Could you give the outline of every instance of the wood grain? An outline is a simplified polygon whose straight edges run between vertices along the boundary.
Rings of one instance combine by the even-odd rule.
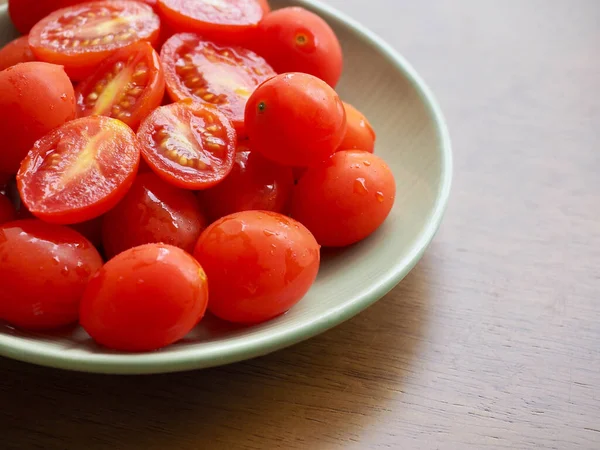
[[[452,1],[328,0],[382,35],[411,61],[436,92],[447,116],[454,141],[456,173],[453,195],[444,225],[425,258],[400,286],[374,306],[348,323],[305,343],[256,360],[217,369],[172,375],[139,377],[94,376],[40,368],[7,360],[0,360],[0,435],[5,449],[305,449],[600,449],[600,175],[600,3],[594,0]]]

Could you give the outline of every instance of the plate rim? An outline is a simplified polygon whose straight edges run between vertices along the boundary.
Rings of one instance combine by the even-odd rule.
[[[422,257],[439,229],[448,204],[453,176],[453,162],[451,140],[446,121],[437,100],[429,87],[409,62],[383,39],[353,18],[331,6],[322,3],[318,0],[293,0],[297,4],[310,8],[328,20],[346,25],[364,40],[378,49],[391,64],[402,73],[413,86],[433,120],[440,147],[442,177],[436,195],[433,212],[411,247],[410,252],[361,296],[330,311],[318,318],[270,335],[258,336],[234,343],[224,351],[218,348],[204,349],[198,356],[192,347],[173,354],[158,353],[99,355],[95,358],[74,357],[60,349],[42,349],[34,343],[25,341],[18,337],[3,333],[0,334],[0,356],[38,365],[81,372],[112,374],[153,374],[177,372],[218,366],[259,357],[309,339],[342,323],[358,314],[386,295],[411,271]],[[0,15],[8,14],[7,4],[0,6]]]

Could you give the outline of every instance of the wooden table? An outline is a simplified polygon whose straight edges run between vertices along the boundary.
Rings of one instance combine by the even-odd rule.
[[[460,1],[424,0],[328,0],[384,36],[415,65],[439,97],[453,134],[456,170],[452,199],[443,227],[424,259],[400,286],[373,307],[347,323],[312,340],[264,358],[217,369],[172,375],[139,377],[94,376],[46,369],[7,360],[0,361],[0,437],[3,449],[278,449],[600,449],[600,26],[600,2],[593,0],[464,0]]]

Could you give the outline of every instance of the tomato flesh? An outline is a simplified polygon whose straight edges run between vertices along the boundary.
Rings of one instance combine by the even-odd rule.
[[[124,196],[135,178],[140,158],[140,146],[133,131],[120,121],[102,116],[92,116],[74,120],[53,131],[37,142],[23,162],[17,176],[17,185],[23,202],[29,211],[37,217],[49,222],[64,224],[78,223],[98,217],[114,207]]]
[[[19,63],[26,62],[35,61],[36,59],[31,50],[28,43],[28,36],[22,36],[15,39],[4,46],[0,51],[0,71]]]
[[[180,102],[157,108],[141,125],[138,131],[138,137],[142,145],[142,155],[154,172],[166,181],[181,188],[198,190],[210,187],[224,179],[232,169],[237,139],[236,133],[228,119],[215,109],[191,102]]]
[[[339,150],[349,150],[354,149],[367,151],[373,153],[374,151],[376,136],[374,131],[366,117],[353,106],[345,102],[343,102],[347,120],[347,128],[342,142],[339,147]]]
[[[161,51],[161,57],[166,66],[167,89],[172,99],[176,101],[188,98],[211,106],[215,106],[229,118],[240,135],[244,134],[244,113],[246,102],[258,85],[276,74],[262,58],[249,50],[238,47],[227,47],[203,40],[198,35],[187,33],[174,35],[166,42]]]
[[[110,258],[130,248],[148,243],[163,243],[181,248],[191,253],[201,233],[205,229],[207,224],[196,196],[193,192],[181,189],[168,184],[153,173],[145,173],[138,176],[125,198],[113,209],[105,215],[103,226],[103,241],[106,255]]]
[[[90,2],[57,10],[44,18],[33,27],[29,36],[29,43],[34,54],[39,60],[62,65],[71,78],[79,81],[92,74],[99,64],[117,50],[141,41],[147,41],[153,44],[157,42],[160,31],[160,20],[149,5],[138,2],[113,0]]]
[[[76,92],[79,118],[90,115],[103,115],[119,119],[131,127],[136,129],[141,121],[154,109],[161,104],[165,90],[164,76],[158,55],[148,42],[140,42],[118,51],[105,61],[92,76],[78,85]]]
[[[155,350],[180,340],[198,323],[205,313],[208,299],[208,289],[206,275],[198,262],[181,249],[163,244],[148,244],[127,250],[111,260],[90,280],[81,302],[80,323],[93,339],[104,346],[117,350],[135,352]]]
[[[77,232],[69,228],[33,219],[6,223],[0,226],[0,277],[2,284],[0,291],[0,318],[15,326],[27,329],[51,329],[77,322],[80,300],[89,279],[102,265],[102,259],[93,245]]]

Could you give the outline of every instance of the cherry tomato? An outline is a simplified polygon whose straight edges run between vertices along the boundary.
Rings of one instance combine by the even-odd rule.
[[[228,321],[240,323],[259,323],[273,318],[287,311],[303,297],[315,280],[320,264],[319,246],[309,231],[301,223],[277,213],[258,211],[245,211],[224,217],[211,225],[203,232],[197,244],[194,255],[204,268],[210,281],[210,295],[209,310],[216,316]]]
[[[160,31],[160,20],[149,5],[138,2],[112,0],[114,1],[94,1],[57,10],[44,18],[33,27],[29,36],[29,43],[35,56],[40,60],[62,65],[71,78],[78,81],[90,76],[101,62],[111,55],[115,50],[126,47],[140,41],[147,41],[153,44],[157,42]]]
[[[12,221],[16,219],[16,210],[14,206],[8,197],[4,194],[0,194],[0,224]]]
[[[236,134],[229,120],[221,113],[214,109],[193,102],[181,102],[157,108],[141,125],[138,131],[138,137],[142,144],[142,155],[153,171],[166,181],[176,186],[187,189],[205,189],[214,185],[224,179],[232,169],[236,143]]]
[[[22,163],[17,176],[17,183],[21,198],[27,208],[37,217],[49,222],[64,224],[78,223],[98,217],[114,207],[124,196],[132,184],[136,174],[140,158],[140,145],[135,135],[130,128],[118,120],[100,116],[92,116],[74,120],[53,131],[37,142]]]
[[[90,281],[81,302],[80,323],[95,341],[109,348],[125,351],[150,351],[169,345],[183,338],[204,316],[208,299],[208,288],[206,276],[200,264],[184,251],[176,247],[162,244],[148,244],[127,250],[109,261]]]
[[[343,102],[344,107],[346,112],[347,124],[346,132],[342,141],[339,147],[339,150],[348,150],[355,149],[367,151],[373,154],[375,144],[376,136],[374,131],[367,119],[364,115],[350,104]]]
[[[79,303],[89,279],[102,265],[102,260],[96,249],[82,236],[71,228],[45,223],[38,220],[23,220],[0,225],[0,278],[2,282],[0,293],[0,317],[13,325],[28,329],[51,329],[74,323],[78,320]]]
[[[76,224],[70,225],[70,229],[71,228],[75,230],[81,234],[93,244],[98,250],[102,245],[102,227],[104,215],[100,217]]]
[[[4,46],[0,51],[0,71],[19,63],[35,61],[36,59],[31,50],[28,43],[28,36],[22,36],[15,39]]]
[[[16,173],[22,160],[33,145],[35,141],[50,131],[75,117],[75,101],[73,88],[70,81],[62,68],[55,65],[39,62],[27,62],[9,68],[0,72],[0,141],[2,145],[0,149],[0,172],[11,173]]]
[[[278,75],[265,82],[257,88],[248,101],[245,113],[245,124],[247,133],[255,148],[267,158],[284,165],[304,167],[317,164],[325,160],[337,150],[345,132],[346,120],[343,104],[334,90],[324,82],[311,75],[300,73]]]
[[[245,145],[238,145],[234,165],[232,170],[225,180],[210,189],[200,192],[200,196],[203,201],[204,208],[211,220],[215,220],[226,215],[247,210],[262,210],[278,212],[284,212],[290,198],[294,182],[292,168],[281,166],[266,159],[256,152],[251,150]]]
[[[303,223],[313,233],[320,245],[330,247],[342,247],[358,242],[371,234],[384,222],[393,206],[396,188],[393,174],[385,162],[375,155],[364,151],[352,150],[336,152],[330,160],[317,167],[310,168],[299,181],[294,191],[292,199],[292,216]]]
[[[200,207],[199,201],[193,192],[177,188],[167,183],[152,173],[145,173],[137,177],[131,189],[122,201],[112,210],[106,214],[103,226],[103,239],[106,255],[110,258],[130,248],[148,243],[157,243],[161,242],[181,248],[191,253],[201,233],[205,229],[207,224]]]
[[[233,44],[240,44],[248,40],[254,33],[259,22],[263,17],[264,12],[261,0],[204,0],[200,1],[180,0],[158,0],[158,8],[164,21],[173,29],[180,31],[195,32],[207,39]]]
[[[239,135],[244,135],[244,113],[246,102],[258,85],[276,74],[263,59],[251,51],[238,47],[226,47],[202,40],[197,34],[176,34],[165,43],[161,51],[161,58],[165,65],[167,89],[172,99],[176,101],[188,98],[212,106],[216,106],[225,116],[231,120]]]
[[[341,76],[343,63],[343,58],[341,46],[333,30],[321,17],[303,8],[297,7],[288,7],[271,12],[260,22],[253,46],[259,54],[265,58],[277,72],[303,72],[316,76],[335,88]]]
[[[78,113],[80,117],[91,115],[103,115],[119,119],[131,127],[136,129],[141,121],[153,110],[161,104],[165,90],[164,76],[158,55],[148,42],[139,42],[129,47],[119,50],[104,62],[92,76],[79,84],[76,90]]]

